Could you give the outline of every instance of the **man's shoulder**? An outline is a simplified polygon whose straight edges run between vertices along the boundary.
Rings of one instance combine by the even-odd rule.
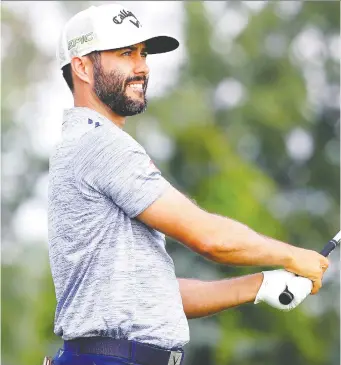
[[[66,115],[64,115],[63,132],[63,141],[72,140],[72,144],[76,145],[76,149],[83,150],[84,148],[89,149],[96,149],[110,145],[114,148],[118,148],[133,149],[145,152],[144,148],[140,144],[140,143],[129,134],[104,116],[94,110],[87,108],[74,108],[67,111]]]
[[[76,147],[77,153],[86,154],[90,151],[96,152],[105,151],[109,153],[115,153],[134,152],[141,154],[146,154],[144,147],[135,139],[129,134],[110,122],[111,123],[103,123],[83,134],[79,139]]]

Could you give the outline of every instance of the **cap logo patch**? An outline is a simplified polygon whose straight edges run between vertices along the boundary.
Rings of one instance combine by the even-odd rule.
[[[78,43],[83,44],[92,40],[93,40],[94,36],[93,32],[91,32],[89,33],[84,35],[70,40],[68,43],[68,50],[70,50],[75,47]]]
[[[141,25],[141,24],[135,16],[131,11],[123,10],[121,10],[118,15],[116,15],[113,19],[114,23],[117,24],[121,24],[125,19],[129,17],[132,17],[136,20],[129,19],[130,22],[138,28],[143,25]]]

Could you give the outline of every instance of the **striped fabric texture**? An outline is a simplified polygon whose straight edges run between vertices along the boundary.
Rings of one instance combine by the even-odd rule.
[[[140,222],[135,218],[164,193],[169,186],[142,146],[129,135],[108,119],[91,109],[76,107],[64,111],[62,138],[50,158],[48,215],[49,229],[49,257],[57,301],[54,332],[65,340],[81,337],[102,336],[134,340],[170,349],[184,346],[189,340],[188,322],[184,313],[173,261],[166,251],[164,235]]]

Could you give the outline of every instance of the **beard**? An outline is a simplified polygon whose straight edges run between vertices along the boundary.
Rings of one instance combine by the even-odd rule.
[[[148,83],[148,78],[145,76],[138,76],[126,78],[123,74],[118,71],[105,72],[99,62],[94,62],[94,82],[93,91],[100,100],[116,114],[124,117],[131,116],[142,113],[146,110],[147,106],[146,92]],[[126,95],[126,91],[129,85],[127,84],[135,81],[144,82],[141,93],[144,96],[140,98],[133,98]]]

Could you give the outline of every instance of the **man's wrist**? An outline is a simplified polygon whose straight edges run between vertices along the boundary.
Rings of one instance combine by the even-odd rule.
[[[263,272],[261,272],[253,275],[254,281],[254,291],[252,291],[252,295],[250,295],[248,302],[254,302],[262,285],[264,279],[264,275]]]
[[[285,245],[287,246],[287,254],[284,258],[282,267],[286,269],[291,267],[294,265],[292,265],[294,261],[294,251],[297,249],[294,247],[289,245]]]
[[[293,267],[294,259],[296,250],[299,250],[300,248],[291,245],[275,239],[262,235],[263,237],[278,247],[278,253],[279,253],[277,266],[281,266],[283,268],[288,269],[292,267]]]

